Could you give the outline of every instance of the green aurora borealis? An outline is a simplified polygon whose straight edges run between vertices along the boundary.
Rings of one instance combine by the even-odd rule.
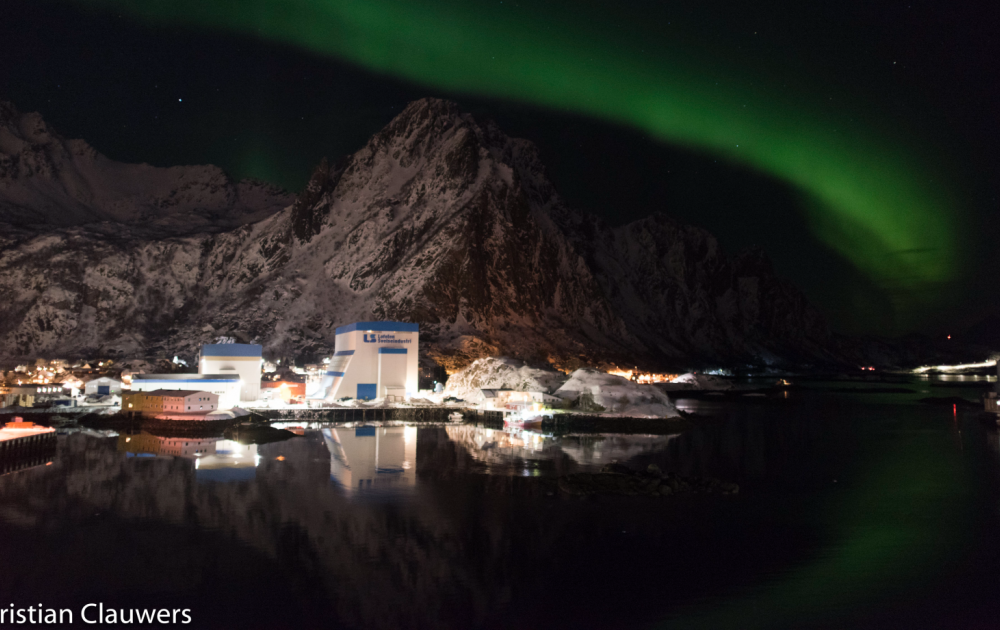
[[[714,155],[788,182],[802,194],[801,206],[817,238],[849,261],[889,295],[901,317],[941,300],[939,289],[960,274],[957,245],[961,237],[960,211],[940,175],[932,176],[926,150],[858,105],[831,104],[812,77],[769,77],[767,71],[744,68],[740,61],[716,60],[679,42],[653,42],[626,29],[603,28],[595,17],[523,4],[373,0],[260,0],[249,5],[235,1],[157,0],[135,3],[118,0],[79,0],[83,5],[121,8],[153,21],[225,29],[279,41],[357,64],[367,69],[447,91],[510,99],[590,116],[640,129],[663,141]],[[742,75],[743,82],[717,81],[720,76]]]

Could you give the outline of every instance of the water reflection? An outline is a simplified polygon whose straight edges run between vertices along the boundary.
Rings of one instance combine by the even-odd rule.
[[[309,425],[294,439],[245,447],[218,437],[199,439],[133,434],[106,438],[79,433],[61,436],[54,465],[0,477],[0,540],[18,540],[0,552],[0,601],[103,602],[134,607],[172,597],[195,612],[195,627],[281,627],[420,628],[650,626],[698,608],[676,626],[688,627],[699,618],[707,627],[852,626],[853,606],[870,592],[892,603],[892,616],[880,625],[915,627],[904,622],[907,593],[939,604],[957,590],[934,592],[956,572],[938,572],[939,564],[906,564],[908,558],[937,560],[937,554],[953,553],[968,530],[966,503],[986,504],[985,490],[969,491],[989,475],[954,475],[960,453],[949,437],[954,421],[951,409],[719,406],[727,412],[678,436],[549,436],[471,426],[347,427]],[[593,469],[615,459],[635,468],[655,464],[685,474],[716,476],[741,483],[748,490],[735,497],[702,496],[675,500],[603,497],[588,500],[516,494],[527,467],[533,476]],[[988,537],[977,548],[988,568],[959,581],[962,589],[992,589],[997,555]],[[958,413],[963,436],[996,462],[998,435]],[[240,483],[200,483],[207,470],[252,470]],[[901,596],[878,590],[880,583],[910,588],[915,575],[928,581]],[[724,618],[698,616],[734,604],[738,613]],[[982,531],[991,533],[997,515],[983,514]],[[926,606],[906,621],[927,622]],[[509,493],[489,491],[505,483]]]
[[[172,437],[155,435],[145,431],[135,434],[122,434],[117,436],[117,450],[125,454],[127,458],[170,457],[191,461],[198,480],[224,482],[249,480],[256,476],[256,469],[260,462],[256,444],[245,445],[238,442],[220,437]]]
[[[490,471],[499,472],[506,467],[515,468],[520,464],[533,463],[535,471],[544,471],[552,468],[538,465],[544,462],[561,462],[573,464],[575,469],[586,470],[595,470],[612,461],[625,462],[639,455],[663,450],[676,435],[646,435],[596,434],[557,436],[510,427],[501,430],[469,425],[445,427],[449,440],[462,447],[475,459],[488,465]]]
[[[398,490],[414,486],[416,478],[417,428],[413,426],[400,427],[360,426],[356,427],[326,428],[322,430],[323,439],[330,453],[330,479],[348,492]]]

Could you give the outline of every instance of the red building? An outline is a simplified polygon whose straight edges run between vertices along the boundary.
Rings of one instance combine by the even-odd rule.
[[[304,401],[306,393],[306,388],[305,383],[284,380],[278,381],[265,381],[261,381],[261,399],[280,399],[287,403],[294,401]]]

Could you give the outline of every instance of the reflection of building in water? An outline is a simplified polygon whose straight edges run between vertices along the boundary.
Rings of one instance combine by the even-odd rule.
[[[555,437],[515,428],[491,429],[478,426],[462,425],[458,426],[447,426],[445,430],[452,441],[463,446],[475,459],[492,464],[506,464],[516,460],[546,460],[567,456],[578,464],[585,466],[598,466],[615,461],[624,462],[640,454],[662,450],[677,435],[641,435],[603,434]]]
[[[138,456],[154,457],[160,453],[161,442],[159,437],[143,432],[135,435],[118,434],[117,449],[120,452],[125,453],[127,457]]]
[[[260,460],[256,444],[244,445],[232,440],[218,440],[214,445],[214,450],[196,457],[195,466],[198,481],[233,481],[251,479],[256,477],[256,468]]]
[[[559,439],[560,449],[579,464],[587,466],[600,466],[614,461],[625,462],[639,455],[664,450],[669,442],[680,434],[662,435],[631,435],[613,434],[597,435],[586,435],[564,436]]]
[[[159,444],[159,454],[164,455],[192,459],[214,453],[219,442],[219,438],[205,438],[201,439],[183,438],[174,438],[156,437]]]
[[[322,429],[323,436],[331,455],[331,479],[347,490],[374,490],[393,489],[415,485],[417,427],[365,427]]]
[[[198,480],[215,481],[232,481],[254,478],[260,458],[257,452],[257,445],[243,445],[231,440],[215,438],[163,437],[144,432],[134,435],[118,435],[118,450],[128,456],[143,457],[168,456],[194,460],[194,466]]]
[[[558,453],[556,442],[552,436],[511,427],[501,430],[469,425],[445,426],[449,439],[464,446],[475,459],[488,463],[509,463],[515,459],[530,460],[540,460],[551,459],[554,453]]]

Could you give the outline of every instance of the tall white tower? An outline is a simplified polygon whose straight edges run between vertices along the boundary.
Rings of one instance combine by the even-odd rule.
[[[360,322],[336,328],[335,352],[329,363],[319,396],[331,401],[346,397],[357,399],[374,399],[389,395],[412,396],[417,393],[418,379],[419,325],[401,322],[382,321],[378,322]]]

